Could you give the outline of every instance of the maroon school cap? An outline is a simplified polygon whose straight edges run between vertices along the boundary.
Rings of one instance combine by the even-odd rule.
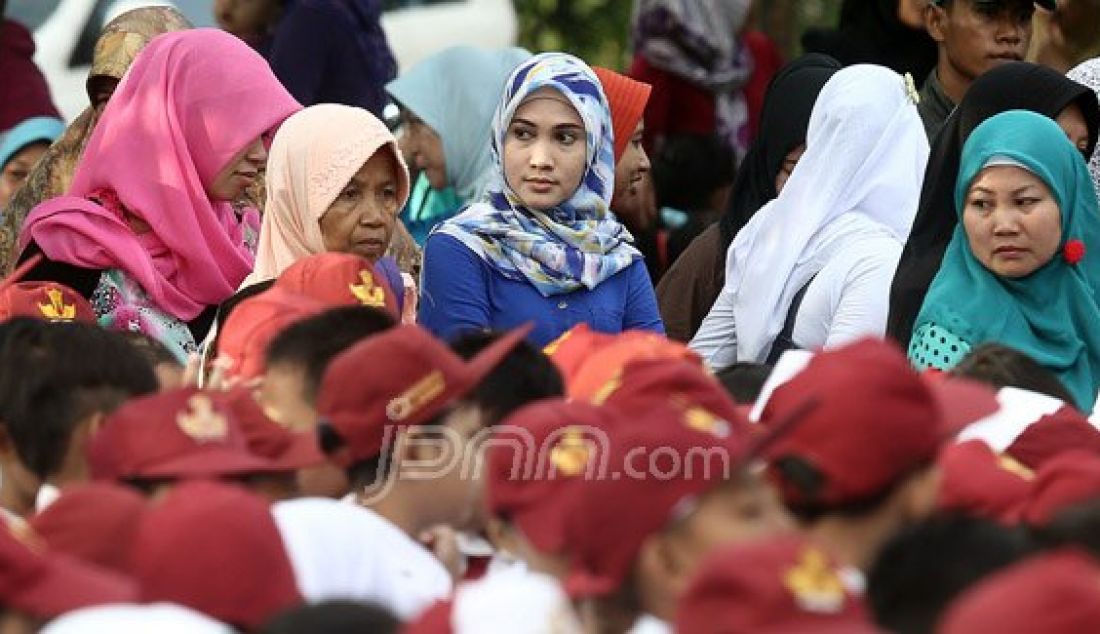
[[[220,394],[191,388],[185,388],[132,399],[108,416],[103,426],[92,438],[87,452],[93,478],[114,480],[212,478],[274,471],[272,463],[250,452],[245,434],[235,416],[225,405]]]
[[[41,537],[26,525],[16,526],[0,522],[0,603],[5,609],[19,611],[41,619],[51,619],[72,610],[99,605],[136,601],[138,594],[136,584],[129,578],[50,551]]]
[[[426,330],[416,325],[401,325],[360,341],[336,357],[326,369],[317,400],[317,410],[322,423],[329,425],[346,444],[329,456],[344,468],[377,456],[392,438],[387,435],[400,428],[424,424],[443,412],[451,405],[476,388],[480,383],[526,335],[530,326],[520,327],[506,334],[467,362]]]
[[[774,391],[763,411],[760,423],[767,425],[788,415],[808,399],[817,399],[817,406],[801,423],[779,439],[766,451],[771,473],[786,504],[843,505],[873,498],[918,468],[933,462],[941,446],[968,424],[998,410],[995,394],[987,387],[960,379],[922,379],[894,345],[879,340],[865,339],[840,348],[816,354],[802,371]],[[788,457],[798,458],[814,467],[823,477],[823,486],[809,500],[799,488],[788,484],[774,464]]]
[[[586,477],[594,476],[601,460],[605,459],[607,447],[615,427],[622,424],[610,410],[586,403],[561,399],[548,399],[523,407],[497,426],[486,450],[487,502],[491,513],[515,524],[535,548],[544,553],[560,553],[566,545],[565,525],[569,517],[573,500]]]
[[[676,631],[685,634],[741,633],[778,634],[825,633],[838,634],[871,634],[879,631],[871,623],[861,600],[845,582],[840,564],[823,549],[800,535],[792,534],[734,546],[718,552],[707,559],[679,602],[676,618]]]
[[[42,511],[30,519],[29,524],[55,552],[63,553],[92,564],[127,575],[132,574],[131,547],[140,521],[147,507],[147,499],[131,487],[107,482],[90,482],[64,488],[57,499]]]
[[[681,409],[678,417],[672,417],[669,410],[659,410],[647,417],[623,423],[611,437],[606,450],[607,459],[596,475],[581,482],[566,527],[573,568],[565,585],[572,596],[601,596],[615,591],[627,578],[646,539],[678,520],[689,516],[705,493],[732,479],[744,460],[749,445],[729,422],[699,408]]]
[[[329,306],[366,306],[384,310],[396,319],[400,319],[397,296],[382,273],[368,260],[354,254],[327,252],[306,257],[297,261],[285,270],[275,282],[274,287],[310,297]]]
[[[151,507],[144,517],[135,540],[133,554],[135,574],[140,584],[142,602],[172,602],[194,609],[222,621],[250,631],[257,629],[277,614],[301,604],[302,600],[289,557],[267,501],[238,486],[208,481],[193,481],[178,485],[158,504]]]
[[[16,317],[29,317],[54,322],[74,322],[97,323],[95,312],[88,300],[69,287],[55,282],[40,282],[34,281],[14,283],[0,290],[0,321]]]

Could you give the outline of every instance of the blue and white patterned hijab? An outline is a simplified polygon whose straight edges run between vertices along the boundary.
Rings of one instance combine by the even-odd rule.
[[[521,64],[509,78],[493,120],[491,147],[493,170],[484,201],[471,205],[464,212],[439,226],[436,231],[455,237],[508,279],[529,281],[544,297],[568,293],[583,288],[592,289],[642,256],[632,245],[633,238],[609,210],[614,181],[613,130],[608,102],[598,79],[589,66],[576,57],[562,53],[542,53]],[[502,159],[503,144],[515,111],[535,92],[547,86],[564,95],[580,115],[586,132],[586,168],[580,184],[570,198],[551,209],[528,209],[506,183]]]

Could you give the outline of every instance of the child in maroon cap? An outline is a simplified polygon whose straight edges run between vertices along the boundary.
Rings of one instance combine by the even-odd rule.
[[[566,542],[573,566],[565,587],[575,597],[583,599],[582,610],[587,619],[609,626],[605,631],[624,632],[643,616],[670,622],[690,577],[707,555],[720,546],[757,539],[788,529],[788,520],[772,494],[755,473],[745,468],[749,450],[748,438],[738,433],[744,421],[730,420],[671,393],[662,408],[652,397],[650,414],[637,416],[617,427],[609,442],[604,477],[583,480],[568,517]]]
[[[529,570],[563,579],[568,576],[569,564],[566,526],[574,497],[601,458],[615,427],[623,424],[609,410],[580,402],[548,399],[524,407],[507,419],[504,426],[495,430],[486,454],[487,481],[486,498],[490,515],[488,530],[491,540],[504,555],[522,561]]]
[[[841,567],[819,548],[796,534],[749,544],[738,545],[715,554],[702,568],[685,593],[677,609],[676,631],[681,634],[791,634],[799,632],[829,634],[871,634],[878,631],[869,621],[859,595],[846,586]]]
[[[271,499],[280,499],[297,494],[296,471],[323,462],[324,458],[312,435],[296,434],[268,420],[248,390],[216,392],[185,388],[131,400],[110,415],[91,440],[88,450],[89,469],[94,478],[128,484],[154,498],[160,497],[180,482],[190,480],[234,480]]]
[[[302,600],[286,550],[267,501],[236,486],[209,482],[190,482],[176,487],[161,503],[150,508],[142,519],[133,545],[133,560],[143,602],[168,601],[189,607],[246,631],[255,630],[279,613],[301,604]]]
[[[347,470],[353,495],[381,521],[407,537],[401,548],[421,548],[414,542],[436,526],[445,525],[456,530],[479,530],[483,527],[481,450],[487,432],[481,411],[465,400],[528,332],[524,327],[501,338],[466,362],[423,329],[405,324],[359,342],[332,361],[325,373],[317,403],[322,447],[333,461]],[[461,571],[456,558],[450,560],[452,574],[458,577]]]
[[[769,475],[787,507],[810,535],[852,571],[866,570],[880,546],[897,530],[928,515],[934,510],[941,474],[934,461],[940,448],[964,426],[998,410],[995,397],[987,388],[955,379],[924,382],[911,367],[903,354],[891,344],[868,339],[814,356],[803,371],[774,391],[764,408],[761,422],[768,426],[812,400],[817,406],[767,450]]]
[[[275,420],[290,429],[313,431],[316,426],[316,399],[325,370],[333,359],[359,341],[387,330],[396,325],[396,321],[388,314],[375,308],[360,306],[332,308],[289,326],[272,339],[265,352],[265,374],[258,393],[266,412]]]

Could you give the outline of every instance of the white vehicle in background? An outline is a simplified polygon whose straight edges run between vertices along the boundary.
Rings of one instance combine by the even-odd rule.
[[[47,79],[55,103],[67,120],[73,120],[87,105],[85,86],[94,44],[103,25],[124,11],[144,6],[165,5],[176,6],[195,26],[214,26],[212,0],[143,1],[139,0],[7,0],[6,16],[24,24],[33,34],[37,49],[35,60]],[[518,31],[517,20],[512,0],[382,0],[384,10],[382,24],[401,71],[430,55],[451,46],[465,44],[493,48],[514,45]]]

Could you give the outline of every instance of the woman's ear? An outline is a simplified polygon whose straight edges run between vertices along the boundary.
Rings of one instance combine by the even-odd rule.
[[[924,10],[924,15],[925,27],[930,36],[938,43],[943,43],[946,39],[946,35],[948,18],[947,11],[944,7],[938,6],[930,1]]]

